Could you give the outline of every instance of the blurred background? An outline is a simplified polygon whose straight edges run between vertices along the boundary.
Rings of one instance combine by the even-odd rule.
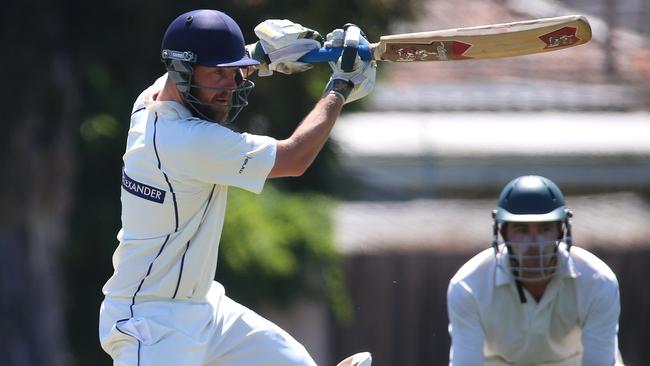
[[[259,197],[232,188],[216,276],[230,296],[284,327],[306,346],[320,365],[332,365],[353,352],[372,351],[375,365],[446,365],[449,346],[445,300],[447,282],[464,261],[490,245],[491,213],[501,188],[515,176],[539,173],[557,182],[574,212],[574,242],[605,259],[617,275],[621,286],[620,348],[627,365],[649,365],[646,336],[650,330],[648,278],[650,261],[650,0],[335,0],[324,2],[278,0],[93,2],[71,1],[4,3],[2,12],[3,80],[4,133],[0,135],[0,343],[1,365],[111,365],[96,336],[102,286],[112,273],[111,259],[120,225],[120,168],[132,103],[164,70],[159,60],[160,42],[168,23],[183,11],[210,7],[227,12],[239,23],[249,44],[254,41],[253,26],[268,18],[287,18],[325,33],[350,21],[360,25],[372,42],[384,34],[454,28],[584,13],[592,23],[593,39],[586,45],[551,53],[496,60],[380,65],[377,88],[364,102],[347,105],[325,149],[304,177],[271,181]],[[285,139],[318,98],[330,72],[324,63],[301,75],[254,78],[257,86],[234,128]]]

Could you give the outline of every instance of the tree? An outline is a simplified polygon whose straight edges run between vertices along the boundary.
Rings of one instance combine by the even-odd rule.
[[[61,255],[68,238],[68,221],[75,187],[76,157],[74,125],[79,116],[81,99],[76,60],[68,42],[69,31],[62,10],[46,3],[34,10],[29,17],[16,18],[20,12],[13,3],[5,5],[2,17],[4,45],[12,53],[3,58],[4,78],[10,87],[3,88],[2,101],[12,101],[12,106],[6,106],[5,133],[1,136],[0,166],[4,172],[0,192],[3,208],[0,214],[0,257],[4,260],[1,269],[0,284],[3,295],[0,299],[0,309],[6,314],[0,338],[0,352],[9,365],[67,365],[69,356],[63,312],[64,289]]]

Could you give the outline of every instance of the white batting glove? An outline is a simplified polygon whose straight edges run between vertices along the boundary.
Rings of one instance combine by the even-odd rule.
[[[334,29],[333,31],[327,34],[325,43],[324,44],[325,47],[343,47],[345,35],[345,31],[342,29]]]
[[[324,95],[332,92],[337,94],[343,100],[344,104],[360,99],[368,95],[374,88],[376,76],[376,63],[374,60],[370,61],[362,61],[357,54],[352,71],[346,72],[341,69],[341,57],[336,63],[328,62],[333,71],[324,91]],[[345,32],[343,29],[336,29],[327,35],[325,47],[343,47]],[[362,35],[359,40],[359,45],[365,44],[369,44],[368,40]]]
[[[270,19],[259,24],[255,27],[254,31],[259,39],[259,41],[246,47],[251,57],[260,62],[258,74],[261,76],[269,76],[275,71],[286,74],[291,74],[305,71],[313,67],[313,65],[297,61],[309,51],[320,48],[322,41],[322,37],[318,32],[288,20]]]

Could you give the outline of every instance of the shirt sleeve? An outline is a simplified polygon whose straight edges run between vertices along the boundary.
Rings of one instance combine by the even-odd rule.
[[[183,121],[165,132],[170,135],[161,141],[168,141],[169,147],[165,162],[169,163],[168,168],[180,174],[203,182],[233,186],[248,190],[255,193],[260,193],[267,177],[275,162],[277,141],[270,137],[236,132],[217,124],[198,120],[194,121]]]
[[[449,322],[449,333],[451,337],[450,362],[450,366],[470,366],[483,365],[485,361],[483,350],[485,336],[483,328],[480,321],[480,316],[477,304],[469,289],[465,288],[462,282],[450,283],[448,288],[447,299]]]
[[[615,359],[618,345],[617,344],[618,321],[620,313],[619,288],[616,279],[605,281],[606,286],[603,286],[590,305],[582,330],[583,357],[582,362],[582,366],[611,366],[615,364]]]

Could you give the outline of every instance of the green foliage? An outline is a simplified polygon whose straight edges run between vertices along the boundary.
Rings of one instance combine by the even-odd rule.
[[[267,185],[263,194],[259,196],[236,189],[230,189],[227,213],[220,248],[220,258],[216,278],[225,285],[230,295],[236,299],[252,306],[262,301],[285,305],[301,295],[327,299],[338,320],[347,320],[350,313],[347,297],[344,289],[340,258],[332,239],[332,221],[331,216],[333,201],[325,196],[313,194],[289,195]]]
[[[93,141],[102,138],[113,138],[117,136],[120,128],[118,122],[113,116],[106,114],[100,114],[98,115],[92,116],[81,124],[80,129],[80,133],[82,138],[87,141]]]

